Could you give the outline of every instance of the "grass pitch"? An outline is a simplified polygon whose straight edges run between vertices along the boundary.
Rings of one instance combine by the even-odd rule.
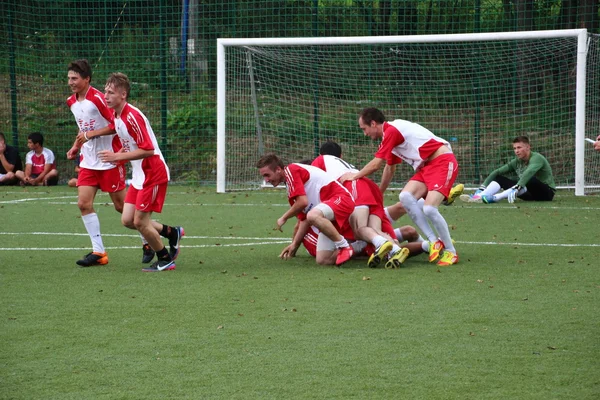
[[[564,191],[551,203],[456,204],[441,209],[451,228],[461,260],[455,267],[439,269],[418,255],[398,270],[368,269],[364,260],[351,261],[341,268],[319,266],[301,249],[296,259],[284,262],[276,257],[292,235],[293,220],[284,225],[284,233],[273,231],[276,220],[288,207],[284,191],[217,195],[210,189],[176,187],[170,187],[164,212],[156,215],[158,221],[186,227],[176,271],[152,274],[141,273],[141,243],[137,234],[122,227],[107,195],[98,196],[96,205],[111,263],[104,267],[78,268],[74,262],[89,251],[90,244],[76,205],[76,191],[66,188],[0,188],[0,300],[3,306],[0,312],[0,399],[545,399],[595,399],[600,397],[600,359],[599,318],[600,282],[598,230],[599,197],[577,198]],[[398,194],[387,194],[387,205],[394,202]],[[399,224],[411,223],[405,216]]]

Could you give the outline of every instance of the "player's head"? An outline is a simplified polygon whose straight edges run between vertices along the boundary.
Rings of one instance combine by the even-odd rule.
[[[28,148],[33,149],[39,145],[39,147],[43,147],[44,140],[43,135],[39,132],[33,132],[28,135]]]
[[[376,108],[371,107],[363,109],[359,115],[359,126],[361,130],[363,130],[364,134],[372,139],[376,139],[383,136],[382,124],[386,121],[384,115],[380,110]]]
[[[284,169],[285,167],[282,161],[276,154],[272,153],[268,153],[264,155],[257,161],[256,166],[259,170],[259,172],[266,182],[270,183],[274,186],[278,186],[285,179],[284,174]]]
[[[336,157],[341,158],[342,152],[341,146],[335,142],[333,141],[328,141],[324,143],[321,146],[319,151],[320,155],[331,155]]]
[[[529,138],[526,136],[517,136],[513,141],[513,149],[516,156],[520,159],[524,160],[528,160],[531,152]]]
[[[109,108],[120,109],[127,100],[130,92],[130,83],[126,74],[118,72],[110,74],[106,82],[105,89],[105,99]]]
[[[68,83],[73,93],[85,93],[87,90],[92,78],[92,70],[87,60],[81,59],[70,62],[68,66]]]

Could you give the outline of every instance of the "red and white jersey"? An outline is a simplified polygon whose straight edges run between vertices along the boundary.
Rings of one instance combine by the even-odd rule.
[[[115,127],[118,136],[125,152],[133,151],[138,149],[149,150],[153,150],[154,154],[147,158],[136,160],[130,160],[132,167],[132,186],[139,190],[148,187],[165,183],[170,180],[169,170],[162,154],[160,150],[154,133],[146,116],[138,109],[130,104],[126,103],[121,112],[120,116],[114,119]]]
[[[359,171],[352,165],[348,163],[342,159],[331,155],[320,155],[310,164],[317,167],[335,176],[335,179],[339,179],[342,175],[348,172],[355,173]]]
[[[296,163],[292,163],[287,166],[284,171],[286,182],[288,199],[291,206],[295,203],[295,198],[302,195],[306,195],[308,200],[308,206],[302,211],[305,216],[314,206],[335,196],[342,192],[346,195],[350,193],[338,182],[334,176],[316,167],[308,165]]]
[[[387,160],[388,165],[398,164],[402,160],[413,167],[415,170],[419,169],[428,158],[440,147],[444,145],[450,147],[449,143],[445,140],[436,136],[429,130],[413,122],[399,119],[389,122],[383,122],[383,138],[375,157]]]
[[[31,174],[36,175],[41,174],[44,170],[46,164],[51,164],[52,166],[51,170],[56,168],[55,161],[55,157],[52,151],[46,148],[43,148],[41,153],[37,154],[33,150],[28,152],[26,155],[26,164],[32,165]]]
[[[109,126],[114,129],[114,114],[108,107],[105,102],[104,95],[98,90],[90,86],[84,100],[80,101],[77,100],[77,94],[74,94],[67,99],[67,104],[74,116],[80,131],[86,132],[103,128]],[[108,170],[116,167],[114,164],[101,162],[97,155],[100,150],[108,150],[116,152],[120,150],[121,146],[117,136],[113,135],[109,135],[96,137],[83,144],[80,151],[80,167],[95,170]]]

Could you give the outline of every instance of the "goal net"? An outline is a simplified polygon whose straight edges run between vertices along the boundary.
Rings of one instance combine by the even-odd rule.
[[[400,118],[417,122],[450,142],[460,165],[458,182],[477,188],[491,171],[513,158],[512,139],[523,134],[530,138],[532,149],[546,155],[553,169],[557,185],[576,189],[576,194],[584,194],[584,187],[600,186],[598,170],[600,156],[584,138],[596,138],[600,133],[600,75],[598,71],[598,38],[582,30],[417,36],[322,38],[218,39],[218,141],[217,192],[259,188],[263,182],[254,164],[263,153],[274,152],[290,163],[316,157],[320,144],[332,139],[342,146],[344,159],[361,169],[372,158],[379,144],[365,137],[358,127],[358,114],[364,107],[376,107],[382,110],[388,120]],[[398,166],[391,187],[402,187],[414,172],[410,166]]]

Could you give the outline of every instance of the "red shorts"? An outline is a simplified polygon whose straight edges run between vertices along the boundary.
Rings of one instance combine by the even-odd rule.
[[[437,157],[431,161],[427,162],[422,168],[420,168],[410,180],[413,180],[425,183],[428,191],[437,191],[448,197],[450,191],[458,175],[458,164],[453,153],[447,153]]]
[[[355,204],[350,194],[343,192],[345,193],[334,195],[321,203],[328,205],[332,210],[334,214],[334,220],[332,221],[334,225],[338,230],[341,234],[345,224],[347,226],[349,217],[354,210]]]
[[[106,170],[96,170],[81,168],[78,174],[77,186],[87,186],[98,187],[104,192],[114,193],[122,190],[126,187],[125,182],[125,169],[124,165],[118,165],[117,167]]]
[[[310,229],[303,239],[303,244],[307,251],[312,257],[316,257],[318,234],[314,230]]]
[[[163,183],[163,184],[155,185],[139,190],[132,186],[131,185],[127,191],[124,203],[135,204],[136,210],[147,212],[155,212],[160,213],[162,210],[166,196],[168,183]]]
[[[381,192],[378,186],[371,180],[367,178],[359,178],[361,179],[350,181],[345,181],[343,185],[353,196],[356,206],[368,205],[369,206],[379,204],[383,204],[383,200]]]

